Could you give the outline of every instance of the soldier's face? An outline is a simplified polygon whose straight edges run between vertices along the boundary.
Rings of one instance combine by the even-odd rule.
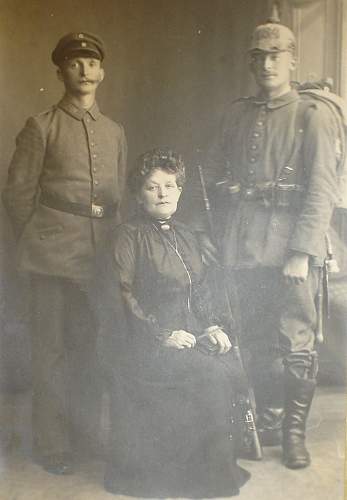
[[[104,71],[101,67],[101,63],[98,59],[87,57],[76,57],[64,61],[58,70],[58,78],[63,81],[67,92],[73,95],[84,95],[93,94],[104,77]]]
[[[181,187],[177,186],[176,175],[167,172],[161,169],[156,169],[148,176],[143,185],[138,196],[138,201],[145,211],[152,217],[158,219],[164,219],[168,218],[176,212],[178,203],[181,193]]]
[[[296,62],[293,53],[289,51],[276,52],[272,53],[258,50],[250,54],[250,68],[256,82],[262,93],[269,97],[282,95],[290,90],[291,73],[295,68]]]

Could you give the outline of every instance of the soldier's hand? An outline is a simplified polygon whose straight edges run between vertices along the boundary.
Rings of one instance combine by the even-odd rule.
[[[207,234],[203,232],[199,232],[197,236],[198,238],[199,243],[203,261],[206,265],[218,264],[218,253],[217,249],[213,244]]]
[[[308,276],[309,268],[309,255],[302,253],[296,253],[287,259],[287,260],[283,268],[283,275],[287,283],[289,284],[293,283],[299,285],[304,282],[305,282]]]

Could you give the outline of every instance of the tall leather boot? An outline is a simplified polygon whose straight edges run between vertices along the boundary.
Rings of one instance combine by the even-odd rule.
[[[267,362],[266,366],[262,366],[253,375],[253,384],[256,402],[257,416],[257,427],[259,439],[262,446],[280,446],[282,442],[282,427],[284,415],[284,373],[283,358],[277,354],[275,358],[269,356],[264,358]]]
[[[306,423],[313,397],[316,385],[316,378],[299,378],[288,372],[285,379],[285,417],[283,423],[283,462],[286,467],[293,469],[305,468],[310,465],[310,455],[305,445],[305,439]]]
[[[262,446],[277,446],[281,445],[282,441],[282,429],[284,413],[284,408],[273,408],[267,407],[260,415],[257,420],[257,429],[260,442]]]

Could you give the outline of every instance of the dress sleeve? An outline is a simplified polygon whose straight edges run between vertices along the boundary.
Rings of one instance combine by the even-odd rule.
[[[45,143],[42,132],[35,118],[29,118],[25,126],[16,138],[16,149],[9,168],[7,184],[3,192],[3,202],[6,208],[14,229],[16,236],[20,235],[25,225],[30,218],[34,210],[36,197],[39,187],[39,180],[43,165],[45,150]]]
[[[309,112],[303,147],[304,160],[308,179],[307,190],[302,209],[298,217],[288,249],[316,256],[317,248],[320,248],[322,238],[328,230],[334,206],[337,201],[338,186],[337,181],[337,170],[336,139],[338,135],[337,127],[332,114],[326,105],[322,104],[309,108]]]
[[[119,227],[116,236],[113,251],[113,262],[119,275],[121,292],[126,308],[131,319],[131,324],[135,327],[136,331],[147,334],[160,340],[171,334],[171,332],[162,331],[155,316],[151,314],[146,314],[135,296],[134,291],[135,276],[137,265],[137,259],[141,257],[138,254],[137,231],[125,225]]]
[[[195,314],[205,329],[213,325],[221,324],[220,318],[219,318],[213,305],[213,299],[210,287],[205,280],[204,281],[194,286],[192,296],[192,306]]]

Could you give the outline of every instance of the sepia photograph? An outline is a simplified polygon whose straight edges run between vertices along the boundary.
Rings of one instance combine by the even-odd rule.
[[[224,499],[257,500],[341,500],[347,499],[346,460],[347,302],[347,0],[27,0],[0,0],[1,110],[0,239],[0,500]]]

